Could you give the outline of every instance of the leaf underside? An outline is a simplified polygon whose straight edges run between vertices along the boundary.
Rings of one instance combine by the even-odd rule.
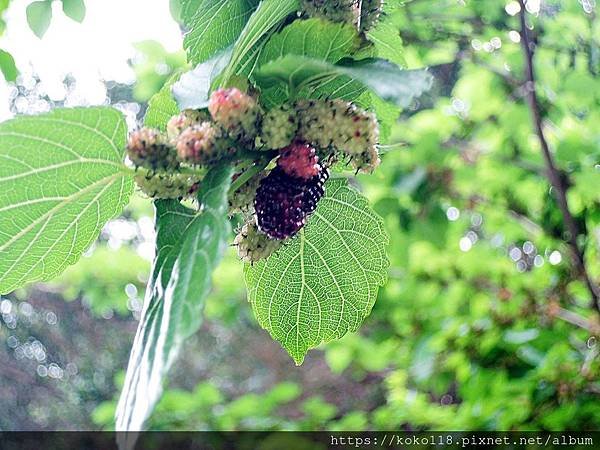
[[[370,209],[366,199],[347,185],[346,180],[333,179],[327,185],[327,192],[305,228],[289,243],[268,259],[245,267],[245,278],[248,289],[249,300],[260,325],[282,344],[297,364],[301,364],[308,350],[328,341],[340,338],[347,333],[355,331],[369,314],[375,302],[379,286],[383,285],[387,276],[388,261],[385,250],[388,240],[381,218]]]
[[[288,55],[263,65],[254,72],[254,77],[261,88],[285,87],[292,93],[299,93],[307,90],[312,97],[319,92],[328,93],[330,97],[343,98],[359,95],[367,88],[371,90],[383,99],[394,103],[401,107],[408,107],[413,99],[430,89],[433,78],[426,70],[402,70],[396,65],[387,61],[378,59],[372,59],[357,61],[346,61],[347,65],[335,65],[315,58],[301,57],[294,55]],[[330,94],[335,91],[335,95]]]
[[[0,124],[0,294],[8,293],[26,283],[39,280],[47,281],[58,275],[68,266],[76,262],[97,237],[103,225],[122,211],[133,189],[133,183],[122,162],[127,130],[122,114],[111,108],[94,108],[58,109],[46,115],[20,117]]]
[[[203,181],[198,198],[203,207],[200,214],[181,205],[176,201],[156,201],[157,250],[151,278],[147,287],[144,308],[130,357],[124,386],[117,410],[116,427],[118,431],[139,431],[151,413],[162,392],[162,383],[179,352],[184,341],[199,329],[205,299],[209,292],[211,284],[211,274],[219,263],[226,248],[230,233],[230,227],[227,217],[227,194],[231,181],[232,170],[229,166],[212,169]]]

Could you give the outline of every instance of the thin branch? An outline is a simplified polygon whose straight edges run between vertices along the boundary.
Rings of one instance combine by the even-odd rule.
[[[577,242],[579,231],[577,224],[570,211],[567,199],[567,187],[555,164],[544,133],[541,114],[536,90],[534,68],[532,44],[526,23],[526,12],[524,0],[519,0],[520,8],[521,41],[526,64],[525,71],[526,82],[525,90],[530,109],[534,127],[538,137],[546,167],[546,174],[552,186],[568,234],[567,239],[577,271],[584,279],[592,298],[593,305],[600,314],[600,289],[591,278],[587,270],[583,253]]]
[[[559,306],[555,306],[555,310],[552,312],[554,316],[566,322],[583,329],[589,332],[590,334],[595,335],[598,333],[597,327],[590,321],[584,317],[572,311],[566,309]]]

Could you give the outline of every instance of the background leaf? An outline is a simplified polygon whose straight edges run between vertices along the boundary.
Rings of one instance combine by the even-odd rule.
[[[213,82],[229,62],[231,55],[231,48],[218,54],[207,61],[198,65],[192,70],[180,76],[180,80],[173,84],[172,91],[173,95],[180,109],[201,109],[208,106],[211,88]]]
[[[28,5],[26,9],[27,21],[31,29],[38,38],[42,38],[46,32],[51,22],[52,14],[51,2],[47,1],[35,1]]]
[[[123,116],[113,108],[57,109],[48,114],[28,117],[24,116],[0,124],[0,239],[0,293],[7,293],[28,282],[38,280],[47,281],[61,273],[68,265],[73,264],[97,237],[104,223],[119,214],[128,201],[133,186],[128,171],[122,162],[127,130]]]
[[[259,85],[264,88],[273,87],[279,85],[287,86],[291,93],[297,93],[304,89],[312,89],[316,91],[328,92],[330,97],[348,98],[339,94],[338,90],[349,88],[356,95],[362,93],[351,81],[357,81],[365,87],[369,88],[383,99],[393,102],[402,107],[407,107],[413,100],[431,87],[432,77],[426,70],[401,70],[395,64],[382,60],[374,59],[355,61],[350,65],[335,65],[321,61],[317,59],[289,55],[264,65],[255,72],[254,76]]]
[[[263,0],[247,22],[236,42],[233,51],[231,60],[224,72],[224,83],[226,84],[231,76],[238,74],[241,69],[246,65],[245,60],[252,59],[251,54],[257,55],[257,51],[255,47],[259,42],[263,42],[287,16],[298,10],[299,6],[298,0]]]
[[[258,4],[258,0],[232,0],[228,1],[214,0],[205,0],[198,6],[190,2],[183,7],[182,18],[190,30],[186,35],[184,41],[184,47],[187,51],[189,63],[197,64],[204,62],[221,50],[233,44],[244,28],[248,19]],[[189,17],[190,13],[194,16]]]
[[[18,75],[18,70],[17,70],[13,56],[9,53],[5,51],[0,49],[0,69],[2,72],[6,81],[9,82],[15,82]]]
[[[227,194],[231,181],[232,169],[228,167],[214,168],[204,180],[198,197],[203,207],[200,215],[176,202],[156,202],[157,251],[151,280],[148,285],[143,313],[131,354],[124,386],[117,411],[116,430],[140,430],[152,411],[162,392],[162,381],[176,357],[184,340],[199,329],[205,299],[211,287],[211,275],[221,259],[226,248],[231,228],[227,218]]]
[[[63,8],[63,12],[70,18],[75,21],[80,23],[84,20],[86,12],[86,8],[84,0],[62,0]]]
[[[355,331],[369,314],[375,302],[379,285],[384,285],[388,263],[385,251],[388,240],[381,218],[369,208],[367,200],[356,191],[348,187],[345,180],[334,179],[327,184],[327,192],[303,231],[273,257],[245,267],[245,277],[248,289],[248,297],[259,323],[288,351],[297,364],[301,364],[307,351],[325,342],[340,338],[348,332]]]

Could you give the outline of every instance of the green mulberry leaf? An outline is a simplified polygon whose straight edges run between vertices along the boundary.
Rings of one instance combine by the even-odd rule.
[[[313,18],[306,20],[297,20],[287,26],[280,32],[273,35],[265,45],[258,59],[258,65],[262,66],[268,62],[289,54],[317,58],[334,63],[345,57],[349,57],[360,44],[358,35],[354,27],[347,24],[335,23],[319,18]]]
[[[299,6],[299,0],[262,0],[256,10],[249,19],[235,43],[230,62],[224,72],[223,81],[226,85],[232,76],[247,70],[247,65],[257,57],[260,49],[267,39],[271,35],[276,31],[276,27],[287,17],[298,10]]]
[[[347,185],[346,180],[333,179],[327,185],[327,193],[303,230],[271,258],[245,267],[245,277],[250,303],[259,322],[288,352],[297,364],[301,364],[308,350],[328,341],[340,338],[349,332],[355,331],[369,314],[376,300],[378,289],[386,281],[388,262],[385,249],[388,242],[382,219],[371,210],[366,199]]]
[[[133,188],[132,178],[123,163],[127,131],[123,115],[112,108],[100,107],[96,108],[58,109],[46,115],[20,117],[0,124],[0,293],[7,293],[28,282],[50,280],[79,259],[82,254],[95,240],[106,222],[120,213],[127,203]]]
[[[348,86],[352,86],[352,91],[356,91],[356,84],[362,85],[364,89],[369,88],[384,100],[391,101],[402,107],[408,107],[412,100],[431,88],[433,77],[425,70],[402,70],[397,65],[384,60],[376,59],[369,59],[358,61],[346,61],[346,65],[336,65],[313,58],[301,57],[294,55],[288,55],[263,65],[255,71],[254,77],[261,88],[272,88],[278,86],[284,86],[292,93],[298,93],[303,90],[310,89],[323,92],[330,92],[330,97],[342,98],[337,91],[344,90]],[[354,95],[359,95],[363,92],[354,92]]]
[[[148,103],[148,107],[144,119],[144,125],[152,128],[156,128],[162,131],[166,131],[166,126],[171,117],[178,114],[180,110],[172,94],[172,86],[180,78],[181,74],[176,72],[155,95],[151,97]]]
[[[220,51],[234,43],[242,31],[252,13],[258,4],[258,0],[231,0],[227,1],[217,0],[205,0],[198,6],[187,3],[183,4],[182,19],[190,30],[186,35],[184,41],[184,47],[188,54],[189,63],[197,64],[204,62]],[[193,17],[187,16],[193,12]]]
[[[271,61],[276,60],[287,54],[320,59],[328,62],[335,63],[344,58],[351,56],[353,51],[361,44],[357,32],[353,26],[347,24],[335,23],[319,18],[313,18],[306,20],[297,20],[287,26],[280,32],[275,34],[269,39],[260,52],[254,65],[260,67]],[[272,107],[283,103],[288,100],[290,94],[286,86],[277,86],[271,89],[267,89],[262,92],[261,101],[266,107]]]

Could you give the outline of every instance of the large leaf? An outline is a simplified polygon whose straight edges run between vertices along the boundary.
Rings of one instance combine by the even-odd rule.
[[[286,86],[291,93],[297,93],[304,89],[322,90],[330,83],[337,91],[342,86],[351,86],[353,81],[369,88],[385,100],[391,101],[402,107],[407,107],[413,100],[431,87],[433,77],[425,70],[402,70],[396,65],[383,60],[375,59],[348,62],[348,65],[336,65],[316,59],[292,55],[288,55],[264,65],[255,71],[254,77],[262,88],[271,88],[275,86]],[[333,97],[338,95],[329,95]]]
[[[133,185],[129,172],[122,162],[127,130],[123,115],[111,108],[96,108],[58,109],[44,115],[17,118],[0,125],[0,293],[7,293],[27,282],[38,280],[48,281],[61,273],[68,265],[73,264],[97,237],[104,223],[119,214],[128,201]]]
[[[227,194],[231,181],[232,170],[228,167],[212,169],[203,182],[198,198],[202,206],[202,212],[198,214],[173,201],[156,202],[157,251],[151,279],[148,285],[143,313],[134,342],[123,389],[117,410],[116,429],[122,431],[139,431],[152,411],[162,392],[162,381],[176,358],[184,340],[196,332],[200,326],[204,302],[211,286],[211,274],[218,264],[227,246],[230,230],[227,214]]]
[[[304,229],[290,242],[269,259],[244,267],[249,299],[259,323],[287,350],[297,364],[301,364],[307,351],[325,342],[340,338],[348,332],[355,331],[373,307],[379,286],[385,283],[388,264],[385,249],[388,239],[381,220],[369,207],[366,199],[353,189],[348,188],[346,180],[331,180],[327,185],[327,193]]]
[[[198,64],[207,60],[218,52],[234,43],[244,28],[251,14],[258,4],[258,0],[232,0],[228,1],[216,0],[204,0],[198,8],[194,3],[183,4],[182,19],[190,30],[186,35],[184,41],[184,47],[187,51],[189,61],[194,64]],[[194,13],[193,17],[189,18],[190,12]]]
[[[304,20],[299,19],[287,26],[280,32],[273,35],[265,45],[258,59],[258,65],[260,66],[289,54],[318,58],[334,63],[345,57],[349,57],[360,44],[358,34],[353,26],[341,23],[335,23],[319,18]]]
[[[30,28],[38,38],[42,38],[50,25],[52,17],[52,12],[51,1],[35,1],[29,4],[26,9],[27,22],[28,22]]]
[[[349,57],[359,44],[359,39],[355,28],[350,25],[339,23],[335,23],[319,18],[304,20],[297,20],[287,26],[280,32],[275,34],[269,39],[260,52],[255,65],[259,67],[269,62],[290,54],[320,59],[334,63],[345,57]],[[269,108],[287,101],[289,94],[287,86],[283,85],[262,91],[261,102]]]
[[[208,106],[211,88],[212,84],[228,63],[231,57],[231,48],[214,56],[206,62],[200,64],[190,71],[181,75],[180,80],[173,84],[172,91],[173,95],[180,109],[201,109]]]
[[[180,5],[174,7],[170,7],[172,12],[174,8],[179,12],[178,16],[180,21],[186,26],[189,27],[192,23],[195,16],[203,2],[203,0],[169,0],[172,2],[179,2]]]
[[[231,60],[224,72],[224,83],[226,84],[231,76],[240,73],[250,60],[257,56],[257,44],[266,42],[266,38],[271,35],[286,17],[298,10],[299,6],[299,0],[262,0],[258,7],[254,12],[243,29],[235,44]]]

